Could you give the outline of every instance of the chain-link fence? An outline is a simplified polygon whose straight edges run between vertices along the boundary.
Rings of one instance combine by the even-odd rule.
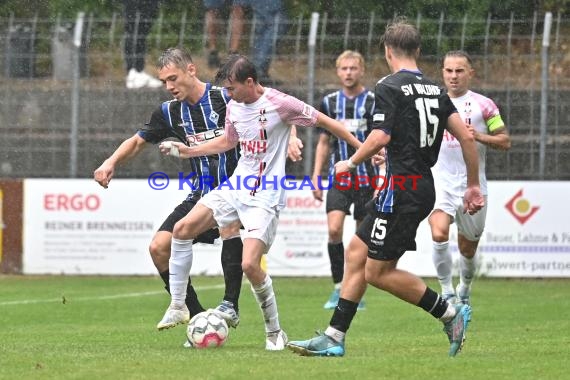
[[[126,89],[123,50],[123,21],[120,13],[105,19],[86,14],[77,62],[72,60],[76,51],[72,43],[76,20],[58,19],[53,20],[0,18],[0,54],[2,65],[0,83],[0,175],[4,177],[69,177],[72,158],[76,158],[77,177],[90,177],[93,171],[118,145],[148,119],[152,110],[170,96],[162,89]],[[499,106],[513,139],[512,149],[507,152],[488,151],[488,176],[493,179],[570,179],[570,20],[554,14],[548,54],[548,98],[541,96],[541,47],[544,15],[535,14],[532,19],[519,19],[513,14],[510,19],[498,20],[489,15],[486,19],[447,19],[443,13],[439,19],[427,19],[418,14],[412,19],[422,32],[423,44],[420,66],[425,73],[435,79],[440,79],[440,56],[449,49],[465,49],[473,56],[477,73],[473,89],[493,98]],[[307,45],[312,18],[278,19],[285,27],[286,33],[274,36],[275,52],[269,74],[278,82],[275,86],[304,100],[310,100],[317,105],[322,95],[339,87],[333,65],[337,55],[347,48],[360,51],[368,59],[364,83],[371,89],[377,80],[388,73],[379,39],[388,20],[372,13],[368,19],[330,18],[325,14],[319,15],[314,56]],[[215,73],[206,63],[206,37],[202,15],[187,13],[173,16],[160,12],[147,41],[147,72],[154,73],[154,60],[162,50],[170,46],[183,45],[193,53],[201,79],[211,80]],[[180,162],[161,157],[156,149],[149,149],[143,157],[120,169],[116,176],[145,177],[155,170],[177,171],[183,169]],[[545,141],[545,171],[543,176],[539,175],[541,103],[547,101],[547,133]],[[247,54],[254,42],[255,19],[248,19],[239,49]],[[225,47],[220,48],[222,57],[228,49],[230,27],[224,21],[221,26]],[[289,167],[290,172],[299,175],[307,170],[308,164],[294,164]],[[74,101],[74,73],[78,79],[78,98]],[[304,154],[310,158],[313,147],[308,145]],[[310,75],[309,67],[315,67],[314,75]],[[72,154],[72,144],[76,144],[76,154]],[[77,129],[75,137],[72,131],[74,122]]]

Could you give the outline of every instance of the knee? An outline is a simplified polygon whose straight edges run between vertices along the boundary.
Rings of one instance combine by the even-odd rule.
[[[165,243],[170,243],[157,239],[153,239],[149,246],[149,252],[154,263],[156,267],[161,267],[168,266],[170,255],[170,245]]]
[[[445,242],[449,240],[449,226],[450,222],[449,220],[449,216],[440,211],[432,213],[428,219],[431,231],[432,236],[432,240],[438,242]]]
[[[436,225],[432,224],[431,225],[431,230],[432,240],[439,243],[447,242],[449,239],[449,229],[443,229]]]
[[[187,240],[188,239],[193,239],[197,236],[193,233],[192,225],[188,223],[185,223],[184,220],[180,220],[180,221],[176,223],[173,229],[173,236],[174,238]]]
[[[341,242],[342,240],[343,231],[342,227],[338,226],[333,226],[329,227],[329,242]]]
[[[373,275],[371,269],[369,267],[365,267],[364,276],[365,274],[365,280],[367,283],[371,283],[373,279]]]
[[[459,244],[459,251],[461,255],[469,259],[473,258],[475,255],[476,251],[476,247],[471,246],[473,245],[465,244]]]
[[[249,278],[253,275],[254,275],[260,270],[260,266],[259,262],[255,262],[246,258],[242,258],[242,270],[247,277]]]
[[[449,238],[448,234],[440,230],[433,230],[432,228],[432,240],[439,243],[443,243],[448,241],[450,239]]]
[[[382,290],[386,290],[385,271],[381,270],[377,270],[368,265],[366,265],[364,273],[366,283],[371,284],[376,287]]]

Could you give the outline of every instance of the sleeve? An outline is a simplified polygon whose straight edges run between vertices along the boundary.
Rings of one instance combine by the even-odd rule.
[[[239,141],[239,135],[236,130],[232,122],[231,121],[231,108],[228,104],[228,106],[226,109],[225,125],[224,130],[224,136],[225,134],[227,140],[233,142],[235,142]]]
[[[455,106],[452,101],[449,97],[446,91],[447,90],[442,90],[442,94],[440,98],[441,107],[442,113],[442,118],[443,120],[447,120],[453,113],[457,113],[458,112]]]
[[[380,129],[390,136],[396,121],[397,102],[398,102],[396,94],[391,91],[390,87],[381,81],[376,85],[375,92],[375,105],[372,117],[372,129]]]
[[[486,98],[487,101],[482,105],[482,114],[489,132],[493,132],[501,128],[505,127],[505,124],[502,119],[498,106],[490,99]]]
[[[168,123],[165,119],[162,107],[158,107],[152,114],[149,122],[145,123],[145,125],[138,130],[137,134],[141,137],[147,142],[154,144],[156,144],[165,139],[169,137],[173,137],[171,133],[172,129]]]
[[[281,119],[287,124],[308,127],[316,125],[318,112],[315,108],[292,96],[276,91],[270,98],[268,95],[268,99],[272,102],[277,105],[277,110]]]

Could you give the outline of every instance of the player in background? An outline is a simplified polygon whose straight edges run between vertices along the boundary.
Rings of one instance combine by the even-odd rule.
[[[471,311],[470,305],[452,305],[425,284],[422,279],[397,267],[400,257],[408,250],[416,250],[415,237],[419,223],[428,216],[434,206],[435,192],[431,168],[436,162],[444,130],[448,129],[459,141],[467,167],[468,186],[464,198],[465,211],[475,213],[485,204],[479,188],[477,148],[473,136],[469,133],[445,91],[423,75],[416,64],[420,49],[420,34],[414,26],[398,19],[388,25],[382,39],[387,63],[393,73],[381,79],[375,87],[375,107],[372,130],[362,146],[347,160],[338,162],[335,166],[337,174],[354,170],[382,148],[386,147],[385,161],[387,186],[375,197],[370,211],[351,240],[345,252],[346,267],[339,301],[325,332],[309,340],[289,342],[288,347],[303,355],[326,356],[341,356],[345,354],[344,344],[346,335],[368,283],[424,310],[442,322],[450,344],[449,355],[454,357],[462,346]]]
[[[432,257],[442,291],[442,296],[450,302],[458,301],[464,303],[470,303],[471,284],[477,268],[475,254],[484,229],[487,210],[487,204],[477,213],[473,215],[464,212],[462,198],[467,186],[467,175],[465,163],[462,156],[460,146],[454,137],[445,131],[437,162],[432,169],[436,191],[436,200],[434,208],[428,219],[431,229],[433,244]],[[492,100],[478,93],[469,90],[474,73],[470,56],[465,51],[450,51],[444,57],[442,63],[443,80],[450,98],[476,141],[479,155],[479,180],[483,196],[487,197],[487,183],[485,171],[486,151],[487,146],[494,149],[508,150],[511,144],[510,138],[497,106]],[[452,283],[452,256],[449,250],[449,235],[450,225],[455,222],[458,230],[459,266],[460,280],[455,290]]]
[[[362,163],[348,176],[351,184],[358,184],[347,190],[342,190],[336,178],[326,197],[326,207],[328,230],[328,242],[327,246],[334,288],[328,300],[324,305],[324,309],[334,309],[338,303],[344,271],[344,246],[343,241],[344,223],[346,215],[350,215],[350,206],[354,205],[354,217],[357,229],[366,215],[365,204],[372,199],[374,190],[371,183],[358,179],[366,179],[371,180],[379,173],[369,160]],[[366,139],[372,125],[372,115],[374,111],[374,93],[366,89],[361,82],[365,71],[365,61],[361,54],[355,51],[347,50],[338,56],[336,62],[336,72],[341,84],[342,88],[323,97],[320,111],[332,118],[341,121],[350,132],[362,142]],[[324,165],[328,162],[329,166],[328,174],[330,178],[334,178],[334,164],[339,161],[345,160],[354,154],[355,150],[345,141],[335,137],[325,130],[318,129],[319,135],[315,153],[314,169],[312,179],[314,186],[313,195],[315,199],[322,201],[323,195],[322,186],[318,186],[319,178],[322,174]],[[358,310],[365,309],[364,302],[362,299],[358,306]]]
[[[285,190],[278,181],[286,176],[285,167],[291,125],[308,127],[317,124],[346,140],[352,145],[359,146],[360,142],[344,128],[342,124],[317,111],[311,106],[291,96],[259,84],[255,65],[244,56],[232,55],[220,70],[218,77],[224,79],[225,87],[232,98],[228,105],[225,124],[225,134],[203,144],[191,147],[178,143],[161,145],[161,152],[186,157],[210,155],[240,146],[240,158],[234,173],[228,180],[204,196],[187,216],[181,219],[174,227],[170,263],[171,280],[170,285],[172,301],[158,326],[173,326],[186,321],[188,312],[184,304],[187,276],[191,269],[193,255],[192,242],[199,234],[216,226],[225,227],[241,223],[244,227],[242,267],[251,284],[252,290],[261,310],[265,324],[266,350],[283,350],[288,339],[279,322],[277,304],[271,278],[261,267],[260,262],[263,254],[267,253],[275,238],[280,210],[285,206]]]
[[[131,137],[125,140],[116,150],[94,173],[94,179],[102,186],[107,188],[118,166],[131,160],[150,144],[156,144],[167,139],[175,139],[185,145],[193,146],[223,133],[226,113],[226,106],[230,99],[229,94],[224,89],[202,81],[197,77],[197,69],[189,53],[179,48],[170,48],[163,52],[158,61],[159,77],[174,98],[159,105],[151,115],[150,120]],[[196,204],[199,199],[219,183],[222,178],[232,175],[240,155],[236,148],[232,148],[218,154],[206,155],[190,159],[192,171],[198,173],[193,178],[193,190],[187,197],[166,219],[153,237],[149,250],[154,264],[166,286],[168,292],[170,289],[170,280],[169,263],[172,234],[175,223],[186,215]],[[223,242],[221,257],[225,283],[225,293],[222,303],[215,309],[233,328],[239,324],[238,300],[240,293],[243,274],[241,267],[242,243],[238,227],[221,230]],[[185,302],[192,316],[204,310],[188,277]],[[211,229],[198,236],[194,241],[212,244],[219,235],[218,229]],[[202,175],[212,176],[213,182],[211,186],[207,183],[199,183]]]

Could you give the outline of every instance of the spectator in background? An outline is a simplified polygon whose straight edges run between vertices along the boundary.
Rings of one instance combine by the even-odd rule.
[[[144,87],[157,88],[163,86],[161,81],[144,72],[146,51],[146,40],[158,11],[160,0],[123,0],[124,12],[124,27],[125,31],[124,52],[127,73],[126,82],[127,89],[136,89]]]
[[[273,49],[274,46],[273,41],[276,34],[278,36],[282,34],[284,30],[286,16],[283,10],[283,5],[282,0],[248,0],[253,11],[255,19],[255,32],[253,49],[251,54],[253,62],[257,69],[259,81],[262,85],[278,85],[278,83],[269,76],[269,70],[274,52]],[[279,16],[278,20],[275,19]]]
[[[208,53],[207,61],[210,68],[218,68],[220,64],[220,60],[217,45],[219,18],[222,8],[227,2],[227,0],[204,0],[203,3],[206,10],[205,17],[206,31],[208,39],[207,43]],[[238,53],[244,25],[244,7],[248,5],[248,0],[232,0],[232,4],[230,14],[231,36],[229,50],[229,54],[234,54]]]

